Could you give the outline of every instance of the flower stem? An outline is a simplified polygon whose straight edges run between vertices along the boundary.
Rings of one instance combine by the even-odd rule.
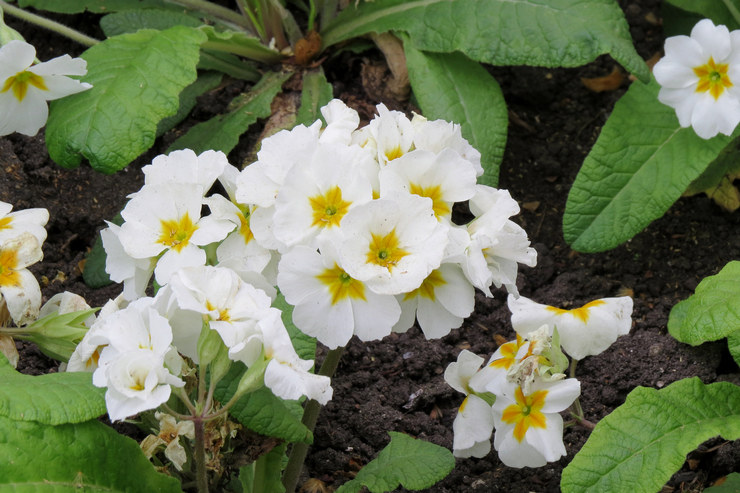
[[[205,451],[205,432],[204,421],[201,416],[197,416],[193,419],[194,429],[195,455],[194,453],[197,488],[198,493],[208,493],[208,482],[206,466]]]
[[[46,18],[26,11],[17,7],[11,5],[2,0],[0,0],[0,8],[5,12],[13,16],[46,29],[57,33],[73,40],[85,46],[89,47],[94,45],[100,43],[100,40],[95,39],[55,21]]]
[[[286,489],[286,493],[294,493],[296,489],[300,474],[309,448],[309,444],[303,443],[294,443],[291,450],[286,468],[283,475],[283,484]],[[335,373],[345,347],[339,347],[328,352],[324,360],[318,373],[319,375],[331,377]],[[305,407],[302,422],[312,433],[314,431],[320,410],[320,404],[314,400],[309,400]]]

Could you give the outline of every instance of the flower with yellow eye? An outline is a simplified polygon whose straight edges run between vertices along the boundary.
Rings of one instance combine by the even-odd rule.
[[[47,101],[53,100],[89,89],[91,85],[66,76],[81,76],[87,73],[85,60],[64,55],[42,63],[34,64],[36,49],[31,45],[21,40],[12,40],[0,48],[0,136],[16,132],[31,136],[35,135],[46,122],[48,115]]]
[[[701,138],[708,139],[720,133],[730,136],[740,121],[740,30],[730,32],[725,25],[715,26],[710,19],[703,19],[694,26],[690,36],[676,36],[666,39],[665,48],[665,55],[654,67],[653,72],[657,81],[661,86],[658,97],[661,102],[675,109],[681,127],[692,127]]]

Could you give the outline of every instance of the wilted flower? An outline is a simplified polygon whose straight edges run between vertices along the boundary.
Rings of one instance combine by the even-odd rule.
[[[665,56],[654,66],[653,73],[661,87],[658,98],[661,102],[675,108],[681,127],[692,126],[700,138],[709,139],[720,133],[730,136],[740,121],[740,48],[740,31],[729,31],[725,25],[715,26],[710,19],[703,19],[694,26],[690,36],[676,36],[666,39],[665,48]]]
[[[187,459],[186,451],[180,442],[180,437],[190,438],[191,440],[195,438],[193,421],[188,420],[179,422],[172,416],[168,414],[159,412],[155,412],[155,417],[159,422],[159,433],[156,435],[149,435],[142,441],[141,446],[143,452],[149,458],[154,454],[159,447],[165,446],[165,457],[170,460],[177,470],[181,471]]]
[[[31,136],[35,135],[45,123],[48,117],[47,101],[53,100],[91,88],[90,84],[71,79],[68,75],[81,76],[87,73],[85,60],[81,58],[72,58],[67,54],[42,63],[34,64],[35,48],[24,41],[12,40],[0,48],[0,136],[16,132]]]

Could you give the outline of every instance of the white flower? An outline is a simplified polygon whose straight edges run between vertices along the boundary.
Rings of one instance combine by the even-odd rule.
[[[431,199],[408,194],[395,194],[390,196],[359,205],[347,213],[342,224],[343,241],[339,249],[344,270],[353,278],[365,282],[368,287],[379,294],[399,294],[409,292],[419,287],[424,279],[440,265],[448,240],[447,235],[448,227],[437,220],[433,210]]]
[[[496,391],[496,400],[492,407],[495,427],[494,446],[502,462],[509,467],[540,467],[567,454],[562,440],[563,422],[559,412],[567,409],[580,393],[580,382],[573,378],[549,383],[540,382],[534,383],[531,394],[525,395],[521,388],[510,384]]]
[[[599,354],[608,348],[620,336],[628,333],[632,325],[631,316],[634,301],[627,296],[594,300],[579,308],[568,310],[537,303],[524,297],[516,298],[510,294],[507,302],[512,314],[512,324],[517,333],[528,338],[531,333],[546,323],[550,328],[551,335],[553,326],[557,328],[563,350],[573,358],[579,360],[591,355]]]
[[[462,137],[461,128],[459,124],[449,122],[442,120],[438,120],[430,121],[418,114],[415,114],[411,121],[414,131],[414,147],[418,150],[425,150],[438,153],[445,149],[450,149],[455,151],[463,158],[469,161],[473,166],[476,171],[476,176],[481,176],[484,172],[481,163],[481,155],[479,151],[472,147],[466,139]]]
[[[40,243],[36,237],[30,233],[24,232],[0,244],[0,293],[15,324],[21,326],[38,318],[41,302],[41,293],[39,285],[36,279],[27,267],[41,260],[43,256]]]
[[[294,306],[293,321],[302,332],[315,337],[323,344],[332,349],[345,346],[354,333],[363,341],[380,339],[388,335],[401,314],[399,305],[394,296],[376,294],[366,287],[364,283],[351,277],[340,265],[338,253],[330,241],[324,241],[321,245],[321,254],[311,247],[297,246],[281,257],[278,275],[278,285],[287,302]]]
[[[191,149],[175,150],[168,155],[157,155],[150,164],[141,168],[145,175],[145,186],[156,185],[166,183],[184,183],[200,185],[206,194],[215,181],[229,164],[226,156],[222,151],[207,150],[197,156]]]
[[[114,300],[109,300],[100,310],[91,326],[70,357],[66,367],[63,371],[74,372],[93,372],[97,369],[101,351],[108,344],[103,340],[102,345],[95,343],[90,343],[90,339],[95,337],[96,333],[102,331],[103,327],[103,320],[111,314],[121,309],[121,305],[127,303],[122,294]]]
[[[320,139],[323,142],[336,142],[348,145],[351,143],[353,133],[357,128],[360,122],[359,114],[353,109],[348,107],[345,103],[338,99],[333,99],[319,110],[328,124],[322,131]]]
[[[486,391],[476,384],[476,376],[484,359],[467,350],[463,350],[458,356],[457,361],[449,364],[444,374],[445,381],[452,387],[466,396],[459,408],[453,424],[454,437],[453,442],[453,452],[456,457],[484,457],[490,451],[491,445],[490,440],[494,425],[492,407],[485,400],[474,393]]]
[[[377,161],[382,166],[412,150],[414,133],[410,120],[401,112],[388,110],[383,103],[377,105],[378,115],[365,128],[363,134],[368,140],[367,146],[372,149],[374,146],[377,151]]]
[[[685,127],[692,126],[700,138],[709,139],[720,133],[730,136],[740,121],[740,31],[729,31],[725,25],[715,26],[710,19],[703,19],[694,26],[690,36],[678,36],[667,38],[665,45],[665,55],[654,67],[653,72],[661,88],[657,99],[675,109],[681,126]]]
[[[35,135],[45,123],[48,117],[47,101],[53,100],[91,88],[92,86],[67,77],[67,75],[81,76],[87,73],[85,60],[64,55],[43,63],[33,64],[36,52],[33,46],[20,40],[12,40],[0,48],[0,136],[16,132],[31,136]]]
[[[41,208],[34,208],[11,212],[13,205],[0,201],[0,242],[3,242],[24,232],[28,232],[35,236],[40,244],[43,244],[47,236],[47,232],[45,226],[49,219],[49,213],[47,209]]]
[[[128,300],[134,300],[144,295],[149,281],[156,265],[156,258],[137,259],[126,253],[119,238],[121,227],[113,223],[106,221],[108,228],[103,229],[100,233],[106,256],[106,271],[114,282],[123,283],[123,297]]]

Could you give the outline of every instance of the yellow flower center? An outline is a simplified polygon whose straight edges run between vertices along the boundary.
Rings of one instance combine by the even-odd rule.
[[[353,299],[366,300],[364,293],[364,285],[351,277],[341,268],[336,263],[332,269],[325,269],[322,273],[316,276],[319,281],[328,287],[332,298],[332,305],[336,304],[340,301],[348,298]]]
[[[313,197],[309,197],[309,201],[313,210],[313,221],[311,226],[328,227],[338,226],[340,222],[348,210],[351,203],[342,199],[342,194],[341,190],[338,186],[334,186],[322,195],[318,195]]]
[[[506,423],[515,425],[514,432],[514,436],[520,443],[524,438],[529,427],[542,428],[546,428],[546,416],[540,411],[544,407],[546,395],[549,392],[545,390],[536,391],[526,397],[520,387],[515,390],[515,397],[516,403],[511,405],[504,409],[502,416],[502,421]]]
[[[384,154],[386,158],[389,162],[400,157],[404,154],[399,145],[395,147],[390,149],[387,149]]]
[[[206,299],[206,309],[209,311],[214,311],[214,310],[218,311],[218,317],[215,321],[221,321],[230,322],[230,314],[228,309],[219,309],[209,301]]]
[[[18,263],[16,250],[4,249],[0,251],[0,286],[20,286],[21,281],[19,273],[16,270]]]
[[[162,233],[159,238],[158,242],[178,252],[180,252],[188,243],[193,234],[198,228],[189,217],[187,212],[178,220],[161,220],[161,227]]]
[[[436,287],[446,284],[445,280],[438,270],[434,270],[422,283],[420,287],[408,293],[404,297],[404,302],[417,296],[424,297],[433,301],[436,299],[434,293]]]
[[[697,85],[696,92],[709,92],[716,100],[721,96],[725,89],[734,86],[728,75],[728,64],[717,64],[711,56],[709,60],[705,65],[692,68],[697,77],[699,77],[699,81]]]
[[[491,362],[488,366],[494,368],[499,368],[508,369],[516,363],[516,356],[524,341],[517,333],[516,340],[504,344],[500,347],[501,351],[501,357]]]
[[[241,210],[237,213],[240,223],[239,232],[244,239],[244,243],[247,244],[254,238],[250,225],[250,218],[251,214],[249,210],[245,209],[246,210]]]
[[[0,219],[0,230],[9,229],[11,229],[12,218],[8,216],[5,217]]]
[[[44,91],[49,91],[42,77],[29,71],[22,71],[8,78],[5,82],[0,92],[7,92],[11,89],[18,101],[23,101],[27,93],[29,84],[30,85]]]
[[[595,300],[588,303],[579,308],[568,310],[550,306],[547,306],[546,309],[558,315],[562,315],[568,313],[574,317],[580,320],[584,323],[587,323],[589,318],[589,309],[593,307],[599,306],[605,304],[605,301],[601,300]]]
[[[367,254],[367,261],[386,268],[390,272],[402,258],[410,253],[400,248],[399,241],[394,229],[385,236],[371,234],[372,239],[369,245],[369,250]]]
[[[412,183],[409,190],[411,194],[418,195],[422,197],[427,197],[431,199],[433,203],[433,208],[435,215],[438,219],[444,216],[449,216],[450,214],[451,210],[447,203],[442,198],[442,193],[440,185],[425,187]]]

